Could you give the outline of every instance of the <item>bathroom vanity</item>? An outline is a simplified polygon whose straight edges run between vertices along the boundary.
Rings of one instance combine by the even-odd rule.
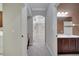
[[[75,53],[73,54],[78,53],[79,53],[79,36],[71,35],[58,35],[58,41],[57,39],[58,43],[58,54],[70,54]]]

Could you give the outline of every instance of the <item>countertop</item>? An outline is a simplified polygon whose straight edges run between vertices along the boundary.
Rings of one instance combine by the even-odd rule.
[[[57,38],[79,38],[79,36],[75,35],[69,35],[59,34],[58,33]]]

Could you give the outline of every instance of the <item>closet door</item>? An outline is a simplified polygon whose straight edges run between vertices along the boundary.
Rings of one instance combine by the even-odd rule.
[[[3,47],[4,51],[3,49],[3,55],[8,56],[22,56],[23,54],[23,41],[21,35],[21,28],[22,24],[21,26],[22,21],[21,23],[22,17],[22,8],[24,7],[23,4],[19,4],[15,3],[16,4],[12,3],[10,4],[6,3],[4,4],[3,5],[3,31],[4,29],[3,35],[4,33],[3,38]]]
[[[79,53],[79,38],[76,38],[76,52]]]

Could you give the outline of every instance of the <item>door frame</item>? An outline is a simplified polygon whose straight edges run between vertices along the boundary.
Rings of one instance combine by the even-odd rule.
[[[27,3],[24,3],[24,5],[22,9],[22,14],[21,27],[21,32],[22,30],[21,34],[22,44],[22,48],[23,46],[22,51],[23,53],[22,54],[23,56],[27,56],[27,42],[28,44],[27,35]]]

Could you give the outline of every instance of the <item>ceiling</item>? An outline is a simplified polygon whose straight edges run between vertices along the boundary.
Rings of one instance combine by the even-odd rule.
[[[34,3],[30,4],[32,8],[33,11],[43,11],[46,10],[46,9],[48,5],[49,4],[43,3]],[[38,10],[38,9],[39,9],[40,10]]]
[[[37,15],[41,15],[45,16],[48,6],[48,3],[29,3],[29,4],[31,11],[31,12],[33,16]]]

